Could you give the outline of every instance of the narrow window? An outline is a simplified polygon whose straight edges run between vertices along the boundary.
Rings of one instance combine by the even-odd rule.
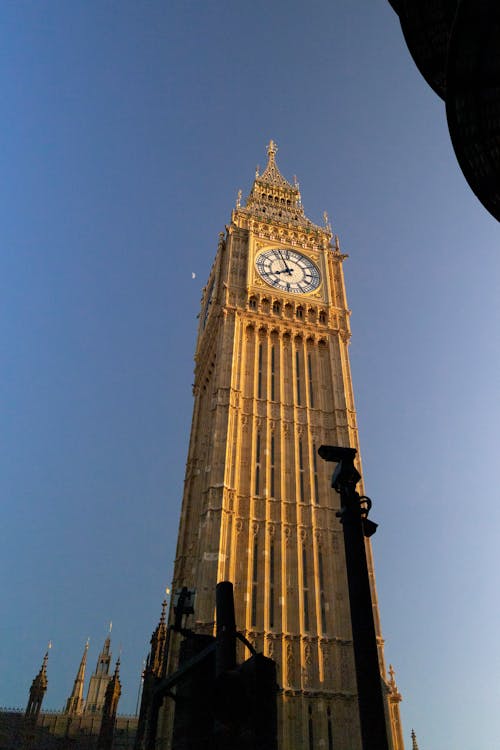
[[[296,351],[296,381],[297,401],[297,405],[301,406],[301,394],[300,371],[300,356],[299,351]]]
[[[309,715],[308,722],[309,744],[309,750],[314,750],[314,744],[313,727],[312,710],[312,706],[309,706],[308,711]]]
[[[257,614],[257,595],[258,573],[258,543],[257,536],[254,537],[253,556],[252,590],[251,620],[251,626],[256,626]]]
[[[249,300],[249,308],[253,310],[255,310],[257,305],[256,299],[255,297],[251,297]]]
[[[324,577],[323,561],[322,552],[320,548],[318,551],[319,585],[320,585],[320,597],[321,619],[322,632],[325,634],[327,629],[326,620],[326,613]]]
[[[323,324],[326,322],[326,315],[324,311],[320,311],[319,316],[319,322]]]
[[[314,497],[317,504],[319,503],[319,487],[318,482],[317,459],[317,455],[316,446],[314,442],[312,446],[313,456],[313,468],[314,490]]]
[[[333,738],[332,723],[331,710],[329,706],[327,709],[328,732],[328,750],[333,750]]]
[[[270,496],[275,498],[275,438],[274,433],[271,437],[270,454]]]
[[[309,352],[307,357],[308,361],[308,366],[309,388],[309,392],[310,406],[314,408],[314,396],[313,385],[312,366],[312,362],[311,355]]]
[[[298,445],[299,459],[299,482],[300,492],[299,496],[300,502],[305,502],[304,481],[304,469],[303,452],[303,448],[302,439],[299,439]]]
[[[273,304],[273,311],[275,314],[279,314],[281,310],[280,302],[276,301]]]
[[[304,623],[304,627],[307,632],[309,629],[309,613],[308,590],[307,567],[307,553],[305,544],[303,544],[302,549],[302,562],[303,584],[303,601]]]
[[[273,344],[271,347],[271,400],[275,401],[275,347]]]
[[[258,372],[257,393],[257,397],[260,398],[262,397],[262,369],[263,351],[262,343],[260,343],[258,349]]]
[[[274,595],[275,573],[274,545],[275,543],[271,540],[270,544],[269,557],[269,578],[270,582],[269,593],[269,625],[271,628],[274,627]]]
[[[296,311],[296,316],[298,319],[302,319],[303,317],[303,308],[299,306]]]
[[[257,432],[256,443],[256,455],[255,478],[255,494],[259,496],[260,488],[260,472],[261,450],[261,445],[260,432]]]

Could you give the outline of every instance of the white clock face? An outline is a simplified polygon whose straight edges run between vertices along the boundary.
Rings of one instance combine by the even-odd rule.
[[[308,293],[317,289],[320,283],[320,272],[316,265],[307,257],[294,250],[275,248],[260,253],[256,260],[257,271],[267,284],[277,289],[290,293]]]

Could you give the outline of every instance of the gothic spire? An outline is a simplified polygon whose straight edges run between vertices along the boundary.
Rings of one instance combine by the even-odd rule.
[[[83,694],[86,664],[89,645],[89,640],[87,640],[75,680],[72,692],[66,704],[65,713],[72,715],[78,715],[83,712],[84,702]]]
[[[254,181],[250,194],[247,199],[245,206],[241,206],[241,198],[238,197],[236,210],[264,221],[268,220],[276,223],[285,224],[291,228],[308,227],[310,231],[320,229],[309,220],[305,215],[301,200],[299,185],[295,177],[293,185],[285,179],[279,170],[276,161],[277,145],[275,141],[271,140],[267,147],[268,162],[264,171],[260,174],[257,168]]]
[[[166,643],[167,639],[166,612],[167,602],[166,599],[162,602],[162,609],[159,623],[151,637],[151,649],[148,661],[148,669],[158,677],[161,676],[164,667]]]
[[[111,678],[109,674],[111,659],[110,645],[111,639],[108,633],[98,658],[95,672],[91,675],[87,692],[87,698],[85,704],[85,713],[97,713],[102,709],[104,702],[106,689]],[[111,631],[111,623],[110,625],[109,634]]]
[[[118,657],[113,675],[108,684],[106,690],[101,723],[100,731],[97,744],[97,750],[111,750],[113,743],[113,739],[118,703],[121,693],[121,684],[119,679],[120,657]]]
[[[413,728],[411,732],[412,744],[412,750],[419,750],[416,738],[415,730],[414,732]]]
[[[283,176],[280,172],[276,163],[276,155],[278,148],[276,144],[272,139],[267,146],[268,162],[264,172],[256,178],[259,182],[271,186],[283,187],[288,190],[294,190],[294,188]]]
[[[108,674],[110,666],[111,661],[110,642],[111,642],[110,635],[112,627],[112,623],[110,623],[109,629],[109,633],[104,642],[103,648],[99,655],[98,660],[96,667],[95,674]]]
[[[51,642],[49,642],[47,650],[44,656],[40,670],[33,680],[29,693],[29,698],[25,714],[26,718],[29,718],[34,725],[35,725],[40,711],[43,699],[48,686],[47,673],[47,667],[49,651],[51,648]]]

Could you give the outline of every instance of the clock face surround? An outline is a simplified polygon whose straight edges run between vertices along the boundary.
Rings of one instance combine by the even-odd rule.
[[[281,291],[296,294],[306,294],[315,290],[319,287],[321,278],[319,269],[309,258],[298,251],[286,248],[273,248],[261,252],[256,259],[256,268],[262,279],[270,286]]]

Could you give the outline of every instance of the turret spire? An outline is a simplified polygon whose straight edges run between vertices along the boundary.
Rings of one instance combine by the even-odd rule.
[[[113,739],[118,703],[121,693],[121,684],[119,679],[120,657],[118,657],[113,675],[108,684],[106,690],[101,724],[97,747],[98,750],[111,750],[113,743]]]
[[[264,221],[272,221],[276,223],[287,225],[290,229],[301,227],[317,230],[321,228],[313,224],[305,215],[302,204],[298,181],[294,177],[294,185],[287,181],[278,168],[276,161],[278,147],[275,141],[271,139],[267,147],[268,162],[261,175],[257,167],[252,189],[244,207],[238,198],[236,210]]]
[[[38,718],[40,712],[43,699],[48,686],[47,673],[47,668],[49,651],[53,645],[49,642],[47,650],[44,656],[40,670],[33,680],[29,694],[29,698],[25,714],[25,716],[34,727]]]
[[[411,733],[412,743],[412,750],[419,750],[416,737],[415,731],[412,729]]]
[[[65,713],[72,715],[78,715],[83,712],[84,704],[84,699],[83,695],[84,685],[85,673],[89,643],[89,639],[87,639],[82,657],[74,683],[72,692],[66,704]]]
[[[155,687],[165,675],[167,657],[168,653],[168,638],[169,632],[166,623],[166,615],[167,601],[165,598],[162,603],[162,608],[159,622],[151,637],[151,649],[147,659],[146,666],[143,673],[141,703],[135,744],[135,748],[141,748],[143,740],[150,717],[150,713],[153,705],[153,695]],[[165,593],[169,594],[168,588]]]
[[[111,641],[109,633],[106,638],[102,649],[99,655],[95,671],[90,678],[85,707],[85,712],[98,712],[103,708],[106,689],[111,678],[109,674],[111,660],[110,643]],[[110,624],[110,633],[111,631],[111,622]]]

